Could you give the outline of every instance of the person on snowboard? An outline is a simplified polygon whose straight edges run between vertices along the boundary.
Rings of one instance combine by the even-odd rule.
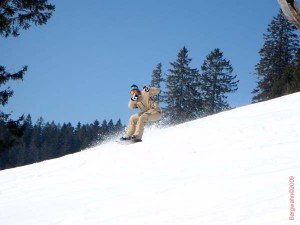
[[[121,138],[121,141],[131,141],[136,142],[141,141],[143,134],[145,125],[150,121],[157,121],[161,119],[161,110],[157,103],[151,97],[160,93],[160,89],[155,87],[150,87],[144,86],[142,92],[139,89],[137,85],[133,84],[130,89],[131,97],[127,106],[131,109],[140,109],[141,111],[140,113],[132,115],[129,120],[127,130],[126,136]]]

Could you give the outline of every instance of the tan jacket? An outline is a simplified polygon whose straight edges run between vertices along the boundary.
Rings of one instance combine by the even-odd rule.
[[[152,96],[159,94],[160,90],[160,89],[155,87],[151,87],[148,93],[144,89],[141,93],[136,101],[130,100],[128,104],[128,106],[130,109],[134,109],[139,108],[141,111],[146,112],[151,110],[152,111],[156,111],[161,112],[161,110],[157,103],[157,102],[151,99],[151,95]]]

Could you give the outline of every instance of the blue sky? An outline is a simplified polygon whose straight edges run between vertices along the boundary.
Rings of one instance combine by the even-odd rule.
[[[230,61],[239,80],[239,90],[229,98],[230,105],[237,107],[251,103],[251,92],[256,85],[255,80],[254,69],[259,60],[259,51],[263,45],[263,35],[272,19],[280,11],[276,0],[258,0],[254,1],[224,0],[207,1],[201,0],[156,0],[146,1],[130,0],[126,1],[106,0],[68,1],[48,0],[57,6],[53,16],[45,26],[33,27],[26,31],[21,31],[21,35],[17,38],[1,38],[0,62],[11,72],[18,71],[24,65],[28,65],[29,69],[23,81],[8,83],[15,93],[3,111],[12,113],[12,117],[16,118],[23,114],[31,114],[34,123],[41,115],[46,121],[59,123],[70,122],[74,125],[79,121],[83,123],[93,123],[97,118],[100,122],[105,119],[116,122],[119,118],[126,124],[130,114],[138,112],[127,109],[130,84],[136,84],[141,86],[150,82],[152,72],[158,63],[162,63],[164,73],[171,67],[169,63],[176,60],[178,52],[185,45],[189,51],[189,56],[192,60],[191,67],[199,69],[207,55],[215,48],[220,48],[226,59]]]

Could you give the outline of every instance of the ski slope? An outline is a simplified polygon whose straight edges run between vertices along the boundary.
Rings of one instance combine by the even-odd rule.
[[[61,158],[10,170],[0,171],[0,225],[238,225],[272,225],[299,224],[300,216],[297,210],[300,209],[300,145],[300,92],[270,101],[247,106],[169,128],[158,130],[147,130],[142,143],[125,146],[112,142]],[[290,205],[290,176],[294,177],[295,204]],[[294,221],[289,220],[290,212],[295,209]]]

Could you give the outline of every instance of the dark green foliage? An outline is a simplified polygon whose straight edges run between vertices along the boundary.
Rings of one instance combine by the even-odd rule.
[[[161,84],[164,80],[163,81],[162,65],[160,62],[153,71],[152,74],[151,82],[150,83],[150,87],[156,87],[161,88]],[[152,96],[153,100],[157,101],[158,105],[160,102],[160,94],[156,95],[158,96]]]
[[[300,53],[299,51],[296,57],[293,61],[293,62],[288,65],[284,71],[284,72],[277,82],[274,85],[276,90],[284,95],[293,93],[298,92],[300,91]]]
[[[124,130],[124,126],[122,124],[121,120],[119,119],[116,123],[114,127],[114,130],[113,135],[117,135],[122,131]]]
[[[0,3],[0,35],[6,37],[11,36],[9,35],[15,36],[19,36],[19,30],[22,29],[27,30],[32,24],[39,25],[45,25],[52,15],[52,13],[55,9],[55,5],[48,4],[48,0],[2,0]]]
[[[172,68],[168,70],[169,72],[165,80],[166,91],[164,93],[163,98],[163,102],[167,105],[164,109],[164,114],[169,121],[170,124],[175,124],[180,123],[194,119],[198,117],[201,113],[201,99],[199,87],[199,74],[198,70],[190,67],[191,60],[188,56],[188,51],[186,47],[183,47],[178,54],[175,62],[170,63]]]
[[[32,123],[30,115],[24,119],[24,124],[26,124],[23,129],[22,135],[19,137],[19,141],[11,147],[10,151],[6,151],[0,152],[0,169],[5,169],[34,163],[63,156],[69,154],[75,153],[92,146],[96,144],[100,144],[110,137],[121,133],[124,129],[120,119],[119,119],[115,125],[111,119],[108,124],[105,119],[101,125],[97,120],[91,124],[84,124],[78,123],[75,128],[69,123],[64,123],[62,126],[53,122],[49,123],[50,122],[45,123],[42,117],[38,119],[34,126]],[[7,139],[13,134],[5,132],[6,126],[0,126],[0,136],[6,135]]]
[[[201,85],[201,90],[203,101],[203,107],[206,115],[217,113],[230,108],[229,104],[227,102],[227,94],[237,91],[237,85],[239,81],[236,80],[236,75],[233,75],[233,69],[229,61],[223,58],[223,54],[217,47],[207,56],[201,68],[203,73],[202,73],[200,81]]]
[[[264,34],[264,40],[265,40],[263,48],[259,52],[261,58],[259,62],[256,66],[256,72],[258,76],[257,86],[252,93],[254,93],[253,102],[259,102],[282,96],[285,94],[291,93],[291,86],[295,86],[297,69],[296,56],[299,51],[299,41],[298,37],[295,33],[296,27],[287,20],[281,10],[277,17],[274,17],[267,29],[267,34]]]
[[[48,4],[46,0],[0,0],[0,36],[4,37],[8,37],[11,35],[15,37],[19,35],[19,29],[28,29],[31,24],[40,25],[46,24],[48,20],[52,15],[52,13],[56,8],[52,5]],[[26,124],[23,120],[25,118],[21,117],[15,121],[9,119],[10,115],[5,113],[0,109],[0,124],[1,128],[0,139],[0,154],[5,151],[11,148],[23,134]],[[7,72],[4,66],[0,66],[0,105],[5,106],[8,102],[9,98],[13,96],[13,91],[8,87],[3,86],[9,81],[23,80],[24,75],[27,70],[27,66],[25,66],[19,71],[15,73]]]
[[[162,101],[165,106],[163,109],[163,124],[167,124],[171,125],[181,123],[205,116],[220,112],[230,108],[230,107],[227,101],[228,94],[237,91],[238,80],[236,80],[237,75],[233,75],[233,68],[230,63],[230,61],[223,58],[223,53],[217,48],[212,51],[206,58],[201,68],[202,70],[202,74],[195,68],[191,68],[190,64],[192,60],[188,56],[188,51],[186,47],[183,47],[178,53],[176,61],[170,63],[172,69],[169,69],[165,79],[159,80],[163,82],[166,90],[163,92]],[[152,74],[162,74],[160,63]],[[156,80],[153,77],[152,80]]]
[[[24,75],[27,70],[27,66],[24,66],[22,70],[16,73],[10,73],[6,71],[5,67],[1,66],[0,67],[0,103],[3,107],[4,106],[8,103],[8,99],[13,96],[13,91],[8,87],[4,88],[3,86],[9,81],[23,80]]]
[[[23,116],[19,118],[19,119],[15,121],[11,120],[7,120],[7,116],[4,116],[3,112],[2,114],[1,112],[0,117],[2,118],[0,121],[0,131],[1,129],[0,136],[0,154],[7,149],[11,148],[14,144],[16,144],[19,138],[22,137],[24,131],[26,127],[26,125],[27,124],[23,123]]]
[[[10,114],[3,113],[0,109],[0,124],[2,132],[0,134],[0,152],[4,151],[12,147],[22,135],[25,128],[25,124],[23,122],[23,116],[21,116],[18,120],[14,121],[10,119],[9,120]],[[27,69],[26,65],[21,71],[20,71],[16,73],[10,73],[6,71],[5,67],[1,66],[0,67],[0,104],[3,108],[8,102],[9,98],[13,96],[13,91],[9,88],[11,87],[5,87],[5,84],[9,81],[23,80],[23,77]]]

